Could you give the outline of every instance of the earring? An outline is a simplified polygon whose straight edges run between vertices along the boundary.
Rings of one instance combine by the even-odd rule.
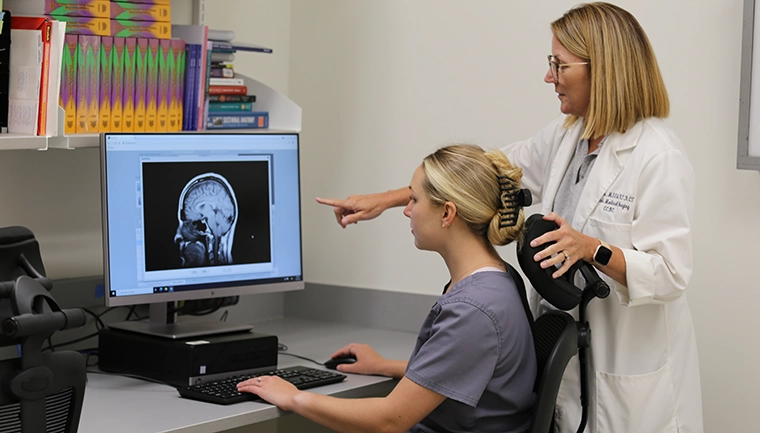
[[[445,228],[445,223],[442,223],[442,228]]]

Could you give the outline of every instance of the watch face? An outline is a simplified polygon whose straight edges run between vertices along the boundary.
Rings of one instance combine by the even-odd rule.
[[[594,257],[594,261],[602,266],[606,266],[610,260],[612,255],[612,251],[606,247],[601,244],[597,249]]]

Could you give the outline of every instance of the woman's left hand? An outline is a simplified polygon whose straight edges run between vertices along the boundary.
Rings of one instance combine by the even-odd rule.
[[[573,264],[581,260],[593,261],[593,252],[598,241],[594,238],[583,234],[574,229],[567,221],[552,211],[543,217],[544,220],[553,221],[559,228],[544,234],[531,242],[531,247],[535,248],[541,245],[554,241],[554,244],[535,254],[534,259],[543,269],[557,265],[561,266],[552,274],[552,278],[558,278],[568,271]]]
[[[281,409],[291,411],[294,405],[293,401],[296,395],[301,392],[292,384],[276,376],[264,375],[241,382],[237,386],[238,391],[252,393],[275,405]]]

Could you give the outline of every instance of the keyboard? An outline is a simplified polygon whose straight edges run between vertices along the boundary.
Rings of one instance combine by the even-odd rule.
[[[240,382],[252,378],[265,375],[276,375],[295,385],[300,390],[341,382],[348,376],[339,373],[299,366],[295,366],[266,372],[238,375],[214,381],[178,388],[179,394],[185,398],[226,405],[247,401],[264,401],[254,394],[238,392],[236,385]]]

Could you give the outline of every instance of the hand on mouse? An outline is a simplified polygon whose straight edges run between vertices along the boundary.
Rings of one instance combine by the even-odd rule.
[[[343,372],[361,374],[383,374],[382,367],[387,360],[376,352],[373,348],[365,344],[352,343],[345,346],[331,355],[332,358],[351,355],[356,357],[356,362],[351,364],[341,364],[337,366],[337,370]]]

